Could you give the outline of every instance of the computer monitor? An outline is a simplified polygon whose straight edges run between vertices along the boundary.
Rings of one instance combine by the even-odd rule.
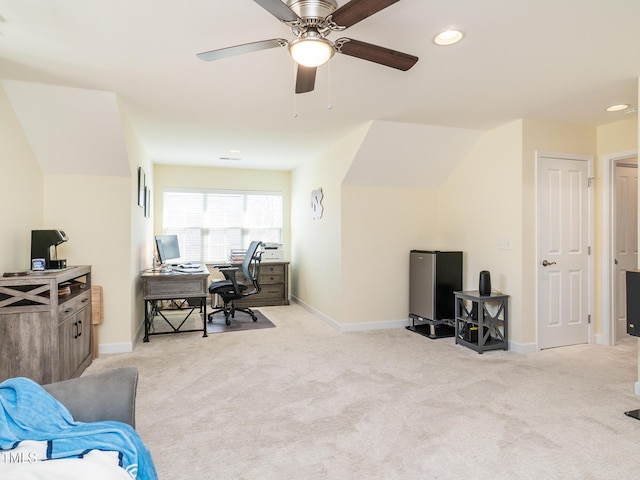
[[[180,259],[181,257],[177,235],[157,235],[155,238],[158,255],[161,264],[166,265],[168,261]]]

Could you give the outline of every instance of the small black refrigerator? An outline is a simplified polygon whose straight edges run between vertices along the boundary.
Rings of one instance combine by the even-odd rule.
[[[455,333],[454,323],[455,313],[455,297],[453,292],[462,290],[462,252],[456,251],[451,252],[420,250],[410,250],[410,273],[409,314],[412,324],[408,329],[431,338],[452,337]]]

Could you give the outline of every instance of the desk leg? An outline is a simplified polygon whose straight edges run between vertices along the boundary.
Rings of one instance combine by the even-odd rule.
[[[207,330],[207,296],[203,297],[201,301],[201,305],[203,306],[203,314],[202,318],[203,322],[203,337],[208,337]]]
[[[145,313],[144,324],[145,333],[144,335],[143,342],[149,342],[149,301],[144,300],[144,309]]]

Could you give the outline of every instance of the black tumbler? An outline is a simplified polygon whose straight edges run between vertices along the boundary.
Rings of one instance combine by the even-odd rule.
[[[485,270],[480,272],[479,279],[479,296],[489,296],[491,293],[491,285],[490,272]]]

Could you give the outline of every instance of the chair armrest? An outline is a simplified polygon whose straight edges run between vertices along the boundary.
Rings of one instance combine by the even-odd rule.
[[[46,385],[42,387],[60,401],[70,412],[75,420],[86,423],[107,420],[114,420],[126,423],[135,428],[135,405],[138,377],[137,367],[123,367],[106,372],[67,380]]]
[[[236,272],[240,269],[236,267],[225,267],[223,268],[219,268],[220,272],[224,275],[225,279],[232,282],[234,289],[234,291],[238,292],[240,287],[239,286],[238,281],[237,283]]]

